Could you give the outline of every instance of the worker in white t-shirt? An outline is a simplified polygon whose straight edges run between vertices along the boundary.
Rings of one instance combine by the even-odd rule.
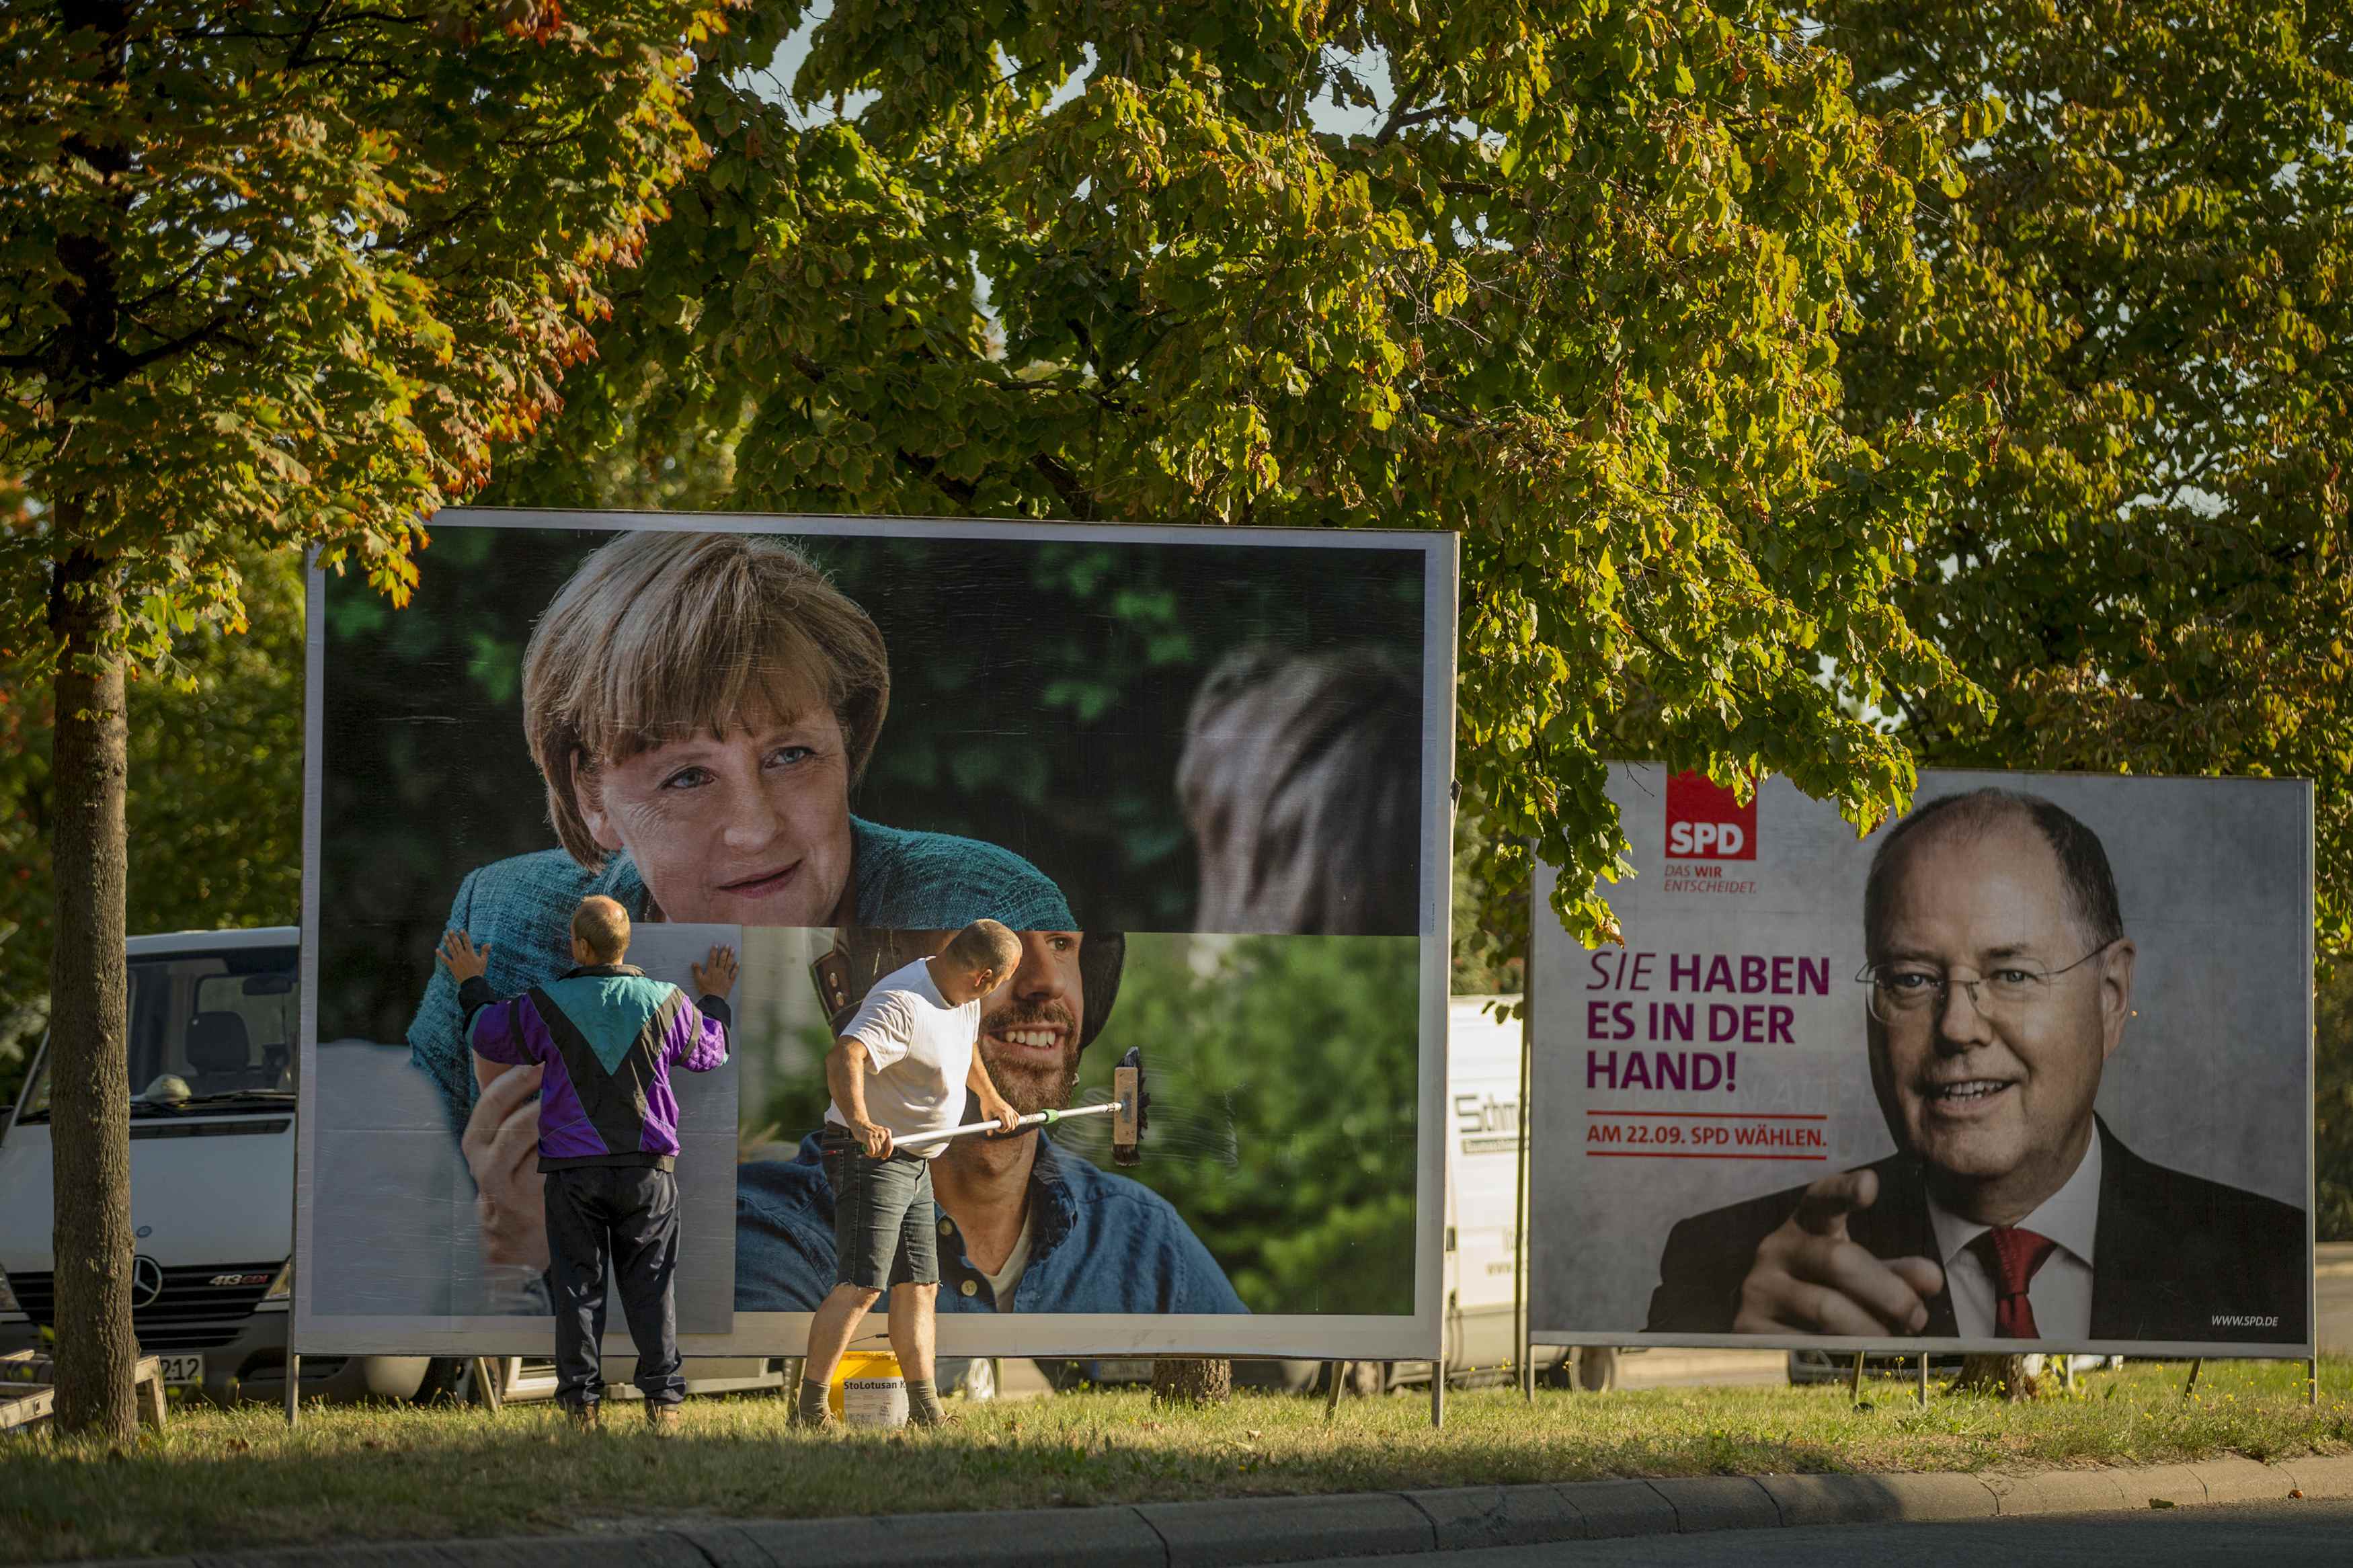
[[[813,1315],[796,1418],[801,1425],[828,1425],[828,1390],[839,1361],[867,1312],[889,1287],[889,1335],[905,1380],[911,1416],[920,1425],[935,1426],[945,1418],[934,1383],[934,1309],[939,1279],[931,1166],[943,1143],[914,1152],[897,1151],[896,1141],[958,1126],[968,1091],[977,1097],[983,1115],[1012,1131],[1019,1114],[995,1088],[976,1048],[982,1000],[1018,967],[1021,944],[1013,931],[995,920],[981,920],[961,930],[938,954],[905,965],[878,980],[825,1060],[831,1096],[819,1150],[836,1198],[836,1284]]]

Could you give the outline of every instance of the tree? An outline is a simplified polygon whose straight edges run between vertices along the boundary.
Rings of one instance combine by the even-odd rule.
[[[1232,1391],[1231,1361],[1206,1359],[1157,1358],[1153,1361],[1152,1398],[1155,1406],[1195,1407],[1220,1405],[1229,1401]]]
[[[588,353],[605,272],[635,259],[670,186],[702,151],[681,110],[696,45],[718,24],[719,0],[269,0],[227,7],[175,0],[68,0],[0,12],[8,77],[0,133],[0,471],[20,479],[28,502],[0,544],[0,647],[55,677],[49,832],[55,900],[51,998],[60,1425],[126,1439],[132,1430],[126,1079],[122,1070],[126,672],[173,678],[172,644],[205,621],[242,632],[239,550],[311,545],[337,570],[356,567],[397,603],[412,583],[426,516],[480,485],[495,442],[522,434],[554,406],[557,377]]]
[[[140,846],[125,877],[126,924],[133,932],[295,923],[300,909],[304,573],[301,554],[283,549],[273,555],[246,554],[236,563],[250,630],[239,637],[212,623],[176,641],[173,658],[181,679],[142,679],[127,685],[126,822],[129,840]],[[0,862],[11,868],[0,884],[0,1106],[12,1102],[48,1011],[50,883],[46,841],[50,816],[47,747],[53,708],[47,673],[20,659],[0,673]]]
[[[2353,963],[2339,962],[2325,968],[2316,1010],[2315,1164],[2317,1204],[2316,1225],[2319,1240],[2353,1241]]]
[[[932,12],[840,0],[818,22],[787,103],[762,99],[751,78],[804,7],[779,0],[695,83],[694,119],[714,148],[623,295],[596,368],[493,497],[573,505],[689,484],[721,506],[780,510],[1459,530],[1464,541],[1458,759],[1485,930],[1504,930],[1535,852],[1561,868],[1559,910],[1586,937],[1615,934],[1595,879],[1616,873],[1623,846],[1601,763],[1615,712],[1641,702],[1666,761],[1736,780],[1776,769],[1865,822],[1903,799],[1914,777],[1907,750],[1845,700],[1919,690],[1966,711],[1971,689],[1890,605],[1954,469],[1943,431],[1966,431],[1983,395],[1957,393],[1928,439],[1897,427],[1868,443],[1841,424],[1836,338],[1868,277],[1894,312],[1915,310],[1928,285],[1910,239],[1915,180],[1943,178],[1941,110],[1858,114],[1843,62],[1770,5],[1601,4],[1036,5]],[[1359,116],[1360,132],[1319,129],[1309,111],[1327,100]],[[864,106],[807,122],[799,110],[849,94]]]
[[[2353,104],[2353,26],[2342,10],[2224,0],[2155,8],[2116,0],[2058,6],[2038,0],[1830,0],[1822,42],[1852,58],[1866,110],[1896,118],[1944,106],[1949,149],[1967,182],[1926,190],[1915,217],[1918,251],[1936,278],[1927,312],[1906,310],[1910,285],[1869,278],[1843,343],[1851,420],[1859,434],[1931,426],[1966,393],[1991,396],[1999,420],[1978,436],[1978,480],[1951,497],[1920,551],[1941,566],[1894,585],[1900,611],[1991,696],[1991,709],[1954,702],[1947,689],[1902,692],[1887,708],[1922,763],[2310,777],[2318,784],[2318,933],[2324,951],[2353,944],[2353,714],[2348,700],[2348,462],[2353,450],[2353,174],[2345,142]]]

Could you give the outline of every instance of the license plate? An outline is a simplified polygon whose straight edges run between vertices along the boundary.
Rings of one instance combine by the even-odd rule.
[[[168,1385],[197,1384],[204,1381],[206,1358],[200,1354],[162,1354],[157,1356],[162,1380]]]

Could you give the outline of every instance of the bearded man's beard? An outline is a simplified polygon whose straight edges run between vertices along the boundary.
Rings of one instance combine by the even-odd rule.
[[[1068,1006],[1057,1002],[1033,1007],[1008,1007],[984,1019],[983,1036],[1033,1026],[1059,1026],[1065,1043],[1060,1065],[1041,1064],[1007,1055],[1001,1059],[987,1051],[984,1038],[984,1059],[992,1081],[1008,1102],[1024,1116],[1044,1110],[1067,1109],[1078,1080],[1078,1031],[1076,1020]]]

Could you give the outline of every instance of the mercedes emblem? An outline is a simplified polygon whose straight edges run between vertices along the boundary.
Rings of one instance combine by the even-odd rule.
[[[134,1257],[132,1288],[132,1305],[135,1310],[153,1305],[161,1294],[165,1284],[163,1268],[145,1254]]]

